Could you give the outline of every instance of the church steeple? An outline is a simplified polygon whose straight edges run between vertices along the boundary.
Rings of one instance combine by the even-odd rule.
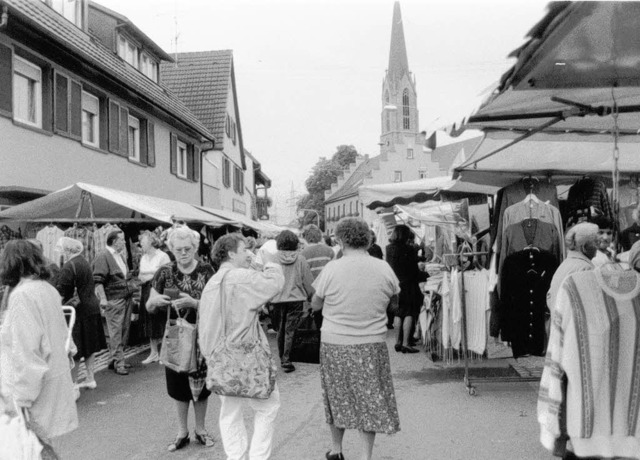
[[[409,69],[400,5],[397,0],[394,5],[389,58],[389,65],[383,82],[382,95],[381,131],[380,144],[382,153],[402,150],[414,145],[414,137],[418,134],[419,118],[417,107],[417,94],[415,81]]]
[[[392,24],[391,42],[390,49],[388,71],[390,78],[396,79],[400,79],[404,73],[409,73],[408,61],[403,27],[400,4],[397,0],[394,4],[394,8]]]

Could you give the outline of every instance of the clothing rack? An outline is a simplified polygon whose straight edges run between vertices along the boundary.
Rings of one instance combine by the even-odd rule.
[[[469,375],[469,355],[468,348],[467,325],[466,291],[464,278],[464,274],[466,270],[465,266],[462,262],[462,257],[470,257],[489,254],[485,251],[469,251],[465,252],[444,254],[446,256],[454,256],[458,258],[458,265],[461,271],[461,291],[462,331],[462,343],[464,359],[464,384],[470,396],[477,396],[476,388],[471,381],[478,383],[505,382],[529,382],[538,381],[539,377],[513,376],[489,377],[475,378],[472,380]]]

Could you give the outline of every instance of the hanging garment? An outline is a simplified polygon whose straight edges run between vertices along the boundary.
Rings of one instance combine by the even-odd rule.
[[[631,226],[635,222],[632,215],[634,210],[637,209],[640,202],[638,186],[635,180],[619,187],[619,212],[618,221],[620,229],[625,229]],[[613,203],[612,198],[609,202]]]
[[[524,200],[526,196],[533,192],[541,202],[547,202],[558,209],[557,187],[547,182],[541,182],[534,180],[525,179],[516,182],[502,189],[498,192],[493,217],[493,221],[491,227],[491,239],[492,243],[497,242],[496,250],[500,251],[502,247],[502,238],[504,226],[503,219],[504,212],[511,206]]]
[[[503,246],[500,254],[499,273],[503,273],[503,266],[505,258],[514,253],[522,250],[529,245],[551,253],[558,261],[562,260],[562,255],[560,241],[560,235],[555,225],[535,219],[526,219],[517,224],[513,224],[506,229],[504,238],[502,242]]]
[[[91,264],[95,258],[94,241],[93,236],[93,232],[90,227],[83,227],[75,225],[64,232],[64,236],[75,239],[79,241],[83,244],[83,249],[82,256]]]
[[[42,244],[44,256],[59,267],[60,265],[59,261],[61,255],[56,249],[58,240],[65,235],[61,229],[53,225],[48,225],[41,229],[36,235],[36,239]]]
[[[503,229],[507,229],[513,224],[519,223],[526,219],[531,218],[539,220],[548,223],[553,224],[558,232],[559,241],[561,254],[564,254],[564,236],[562,219],[558,208],[554,206],[541,201],[533,194],[530,198],[515,204],[506,209],[503,218]]]
[[[485,353],[487,342],[487,312],[490,306],[489,301],[489,272],[486,268],[478,271],[470,271],[464,272],[465,299],[467,326],[467,349],[480,355]]]
[[[544,355],[546,298],[551,281],[558,266],[557,256],[547,250],[525,249],[510,255],[506,258],[502,269],[500,293],[501,327],[501,340],[511,342],[514,359],[528,354],[539,356]]]
[[[632,270],[619,272],[600,268],[595,270],[576,273],[569,276],[560,289],[551,323],[551,330],[546,360],[540,385],[537,410],[542,444],[548,449],[562,451],[568,439],[577,457],[613,458],[637,458],[640,448],[640,274]]]
[[[460,279],[460,272],[455,268],[450,274],[446,272],[443,280],[442,301],[442,346],[445,348],[459,349],[461,342],[461,303],[460,294],[461,290]]]
[[[613,223],[614,221],[612,209],[604,182],[599,179],[585,177],[574,184],[569,190],[567,201],[567,228],[580,222],[585,221],[590,221],[599,215],[604,217]]]

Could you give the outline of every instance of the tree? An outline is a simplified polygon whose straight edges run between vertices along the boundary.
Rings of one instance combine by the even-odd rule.
[[[324,228],[324,211],[325,191],[330,189],[332,184],[336,182],[338,177],[343,170],[347,169],[350,164],[355,162],[358,154],[354,146],[350,145],[340,145],[334,154],[331,158],[321,157],[312,169],[311,173],[305,182],[308,193],[298,200],[297,205],[297,210],[311,209],[317,212],[320,216],[320,222],[321,228]],[[304,212],[303,216],[299,220],[301,226],[318,221],[314,212]]]

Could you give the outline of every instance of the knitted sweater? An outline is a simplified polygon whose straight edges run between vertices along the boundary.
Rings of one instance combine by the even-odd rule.
[[[560,288],[552,315],[551,330],[545,366],[541,380],[538,403],[538,419],[541,429],[540,439],[544,446],[557,454],[563,451],[566,441],[570,438],[574,453],[580,457],[637,457],[640,450],[640,300],[640,275],[634,271],[615,271],[599,268],[593,271],[578,272],[569,276]]]

